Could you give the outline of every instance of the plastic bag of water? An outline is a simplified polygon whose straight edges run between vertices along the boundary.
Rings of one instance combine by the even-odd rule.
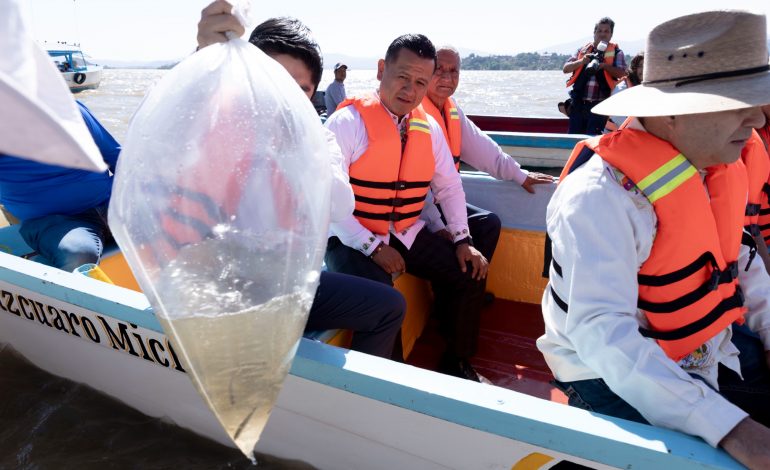
[[[251,456],[296,351],[317,286],[328,229],[330,165],[320,121],[310,102],[284,68],[252,45],[238,38],[202,49],[171,69],[144,99],[129,128],[116,173],[110,209],[110,227],[164,329],[174,343],[194,383],[231,438],[247,456]]]

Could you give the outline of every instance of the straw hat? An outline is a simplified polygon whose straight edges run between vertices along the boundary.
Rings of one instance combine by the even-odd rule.
[[[660,116],[717,112],[759,106],[770,103],[770,67],[768,57],[766,20],[764,15],[741,11],[711,11],[684,16],[668,21],[654,28],[648,36],[644,62],[644,74],[642,84],[618,93],[594,107],[592,112],[603,115]]]
[[[86,126],[66,83],[46,52],[29,36],[21,3],[17,0],[0,0],[0,43],[4,56],[0,63],[0,140],[0,153],[21,157],[45,163],[104,172],[107,168]]]

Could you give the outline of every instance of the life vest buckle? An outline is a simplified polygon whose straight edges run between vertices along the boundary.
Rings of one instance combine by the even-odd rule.
[[[403,181],[396,181],[394,184],[394,189],[397,190],[403,190],[407,189],[407,182]]]
[[[710,278],[708,282],[708,287],[709,291],[713,291],[717,290],[720,283],[721,272],[717,266],[714,266],[714,269],[711,274]]]
[[[400,207],[404,205],[404,199],[402,198],[392,198],[391,201],[392,206],[395,207]]]

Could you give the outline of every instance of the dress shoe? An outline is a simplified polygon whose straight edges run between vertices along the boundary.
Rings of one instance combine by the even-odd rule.
[[[491,384],[491,382],[476,371],[467,359],[459,359],[453,356],[444,356],[441,361],[438,371],[445,374],[477,382]]]

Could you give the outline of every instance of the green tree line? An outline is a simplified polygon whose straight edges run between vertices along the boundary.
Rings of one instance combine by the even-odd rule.
[[[461,66],[463,70],[561,70],[565,62],[569,59],[570,55],[553,53],[549,54],[541,54],[533,52],[531,53],[520,53],[514,56],[504,55],[480,56],[473,53],[462,59]]]

